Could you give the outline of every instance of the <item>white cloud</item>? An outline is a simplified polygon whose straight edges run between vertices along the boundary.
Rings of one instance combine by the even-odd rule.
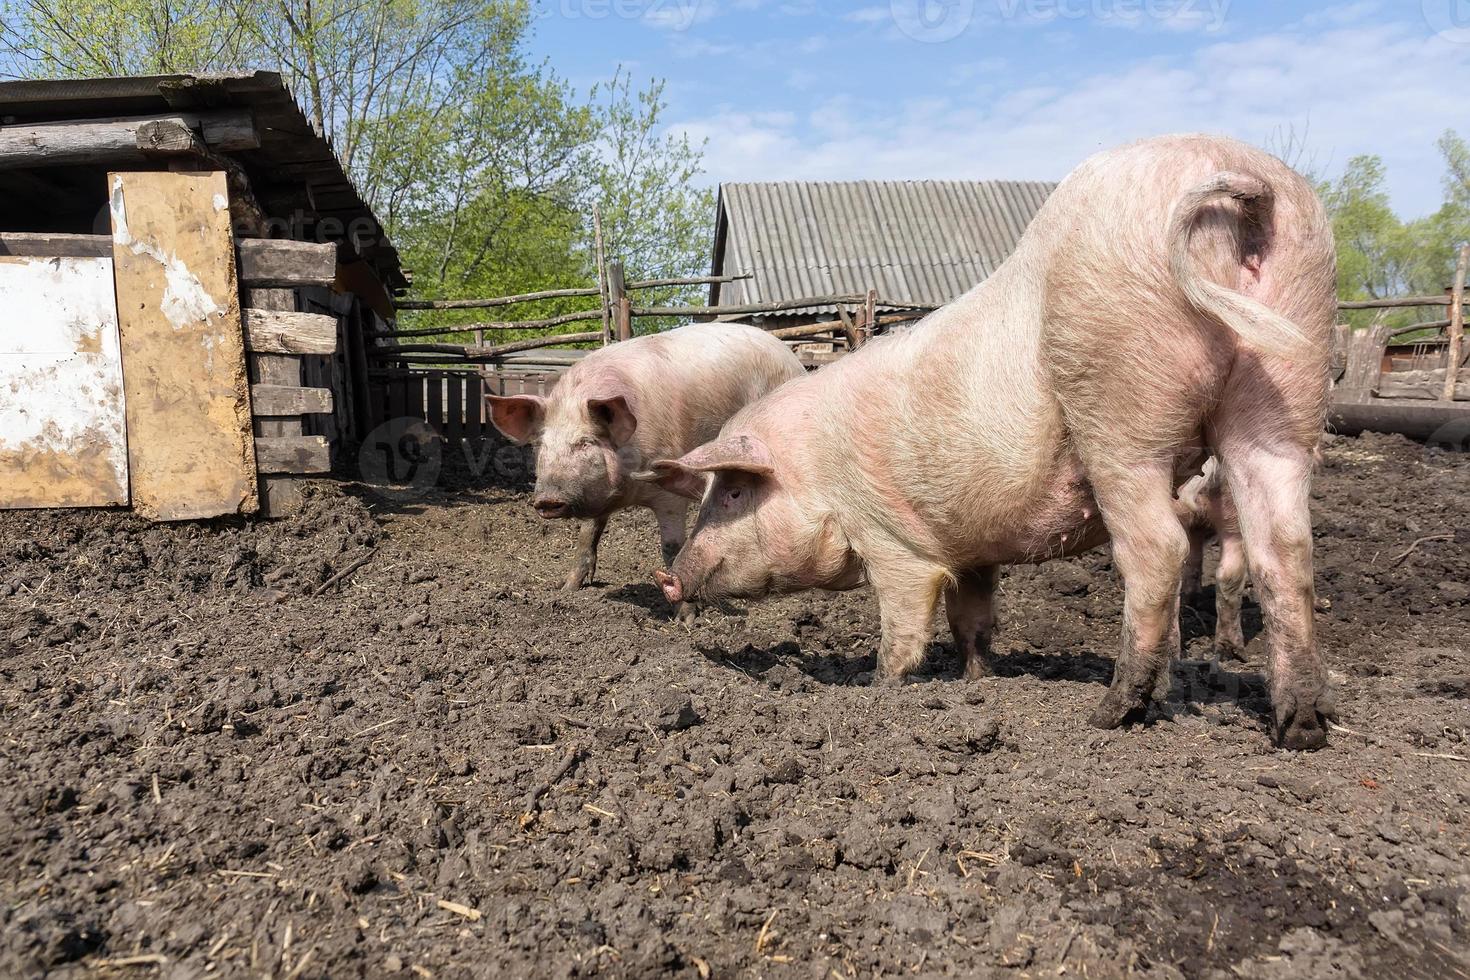
[[[1072,84],[958,91],[955,87],[896,95],[877,104],[830,100],[799,116],[727,109],[678,126],[697,138],[708,137],[706,164],[714,180],[892,178],[1060,178],[1091,152],[1134,139],[1177,131],[1213,131],[1260,143],[1282,128],[1308,126],[1309,152],[1320,163],[1338,166],[1357,153],[1380,153],[1386,161],[1395,205],[1408,216],[1426,213],[1439,205],[1442,167],[1434,142],[1445,128],[1463,118],[1463,93],[1470,82],[1470,48],[1394,26],[1318,28],[1230,41],[1208,39],[1187,55],[1140,62],[1125,68],[1079,76]]]
[[[893,16],[890,6],[870,6],[857,9],[846,14],[843,19],[854,23],[873,24],[887,23],[891,22]]]

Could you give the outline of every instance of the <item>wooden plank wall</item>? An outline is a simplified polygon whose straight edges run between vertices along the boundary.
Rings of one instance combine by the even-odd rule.
[[[548,395],[558,375],[547,373],[506,372],[485,375],[471,371],[417,371],[390,369],[371,372],[372,425],[377,426],[398,418],[412,418],[422,420],[447,442],[474,441],[494,436],[494,428],[485,409],[484,397],[487,393]]]

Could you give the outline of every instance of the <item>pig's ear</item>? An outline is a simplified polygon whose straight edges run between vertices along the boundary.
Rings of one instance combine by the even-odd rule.
[[[678,460],[662,460],[655,462],[650,470],[634,474],[635,479],[655,483],[670,492],[695,500],[702,498],[708,482],[706,474],[725,472],[739,472],[763,478],[773,477],[775,471],[772,457],[764,443],[752,436],[740,435],[717,440],[697,448]]]
[[[633,479],[658,485],[664,490],[695,501],[702,499],[708,480],[706,473],[686,467],[681,461],[661,460],[654,463],[651,469],[633,474]]]
[[[588,399],[587,404],[588,413],[594,422],[604,427],[615,445],[621,447],[629,442],[637,428],[637,420],[622,395],[604,399]]]
[[[682,457],[679,462],[689,469],[701,472],[740,472],[762,477],[774,476],[775,470],[773,458],[767,446],[758,438],[744,434],[723,438],[699,447]]]
[[[544,422],[546,402],[544,398],[532,395],[502,396],[488,395],[486,399],[490,407],[492,422],[498,430],[514,443],[521,445],[531,442],[539,435]]]

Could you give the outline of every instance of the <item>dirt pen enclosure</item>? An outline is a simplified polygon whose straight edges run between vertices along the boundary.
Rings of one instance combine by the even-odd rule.
[[[878,634],[876,606],[866,591],[707,609],[690,631],[677,626],[649,578],[658,556],[652,521],[626,515],[612,522],[595,588],[558,590],[575,531],[532,515],[524,487],[446,456],[437,486],[402,495],[352,483],[308,487],[305,509],[287,520],[152,524],[118,511],[0,513],[0,975],[147,976],[890,976],[1463,977],[1470,936],[1470,676],[1466,501],[1470,456],[1388,436],[1330,437],[1315,495],[1320,637],[1337,679],[1341,725],[1324,751],[1297,755],[1271,749],[1256,609],[1247,605],[1248,663],[1208,667],[1211,607],[1184,611],[1185,652],[1167,708],[1142,727],[1100,733],[1084,721],[1110,677],[1122,594],[1105,552],[1005,574],[997,678],[965,683],[950,646],[937,644],[919,682],[895,690],[867,686]]]

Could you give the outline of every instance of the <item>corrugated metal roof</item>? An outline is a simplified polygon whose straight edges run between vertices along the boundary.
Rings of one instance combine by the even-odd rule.
[[[244,168],[262,205],[271,216],[308,216],[314,221],[330,219],[340,231],[324,236],[367,260],[390,289],[407,288],[396,249],[346,173],[329,143],[306,118],[278,72],[258,71],[250,73],[211,75],[184,74],[85,79],[55,79],[0,82],[0,125],[150,114],[172,111],[242,108],[252,112],[261,140],[260,148],[230,153]]]
[[[885,307],[942,305],[989,276],[1007,257],[1055,184],[1037,181],[854,181],[814,182],[726,183],[720,187],[713,274],[752,273],[754,278],[719,285],[711,296],[721,304],[763,302],[820,295],[859,294],[875,287]],[[831,312],[835,307],[823,305],[792,313]]]

